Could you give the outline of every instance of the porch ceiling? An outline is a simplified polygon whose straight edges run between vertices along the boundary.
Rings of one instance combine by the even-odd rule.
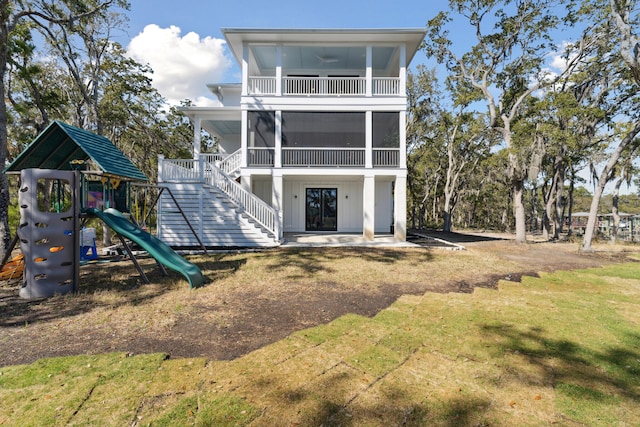
[[[327,47],[319,46],[296,46],[283,46],[283,58],[282,65],[284,70],[314,70],[338,73],[341,71],[364,70],[366,66],[366,51],[364,46],[331,46]],[[276,51],[274,46],[264,46],[256,45],[251,48],[253,56],[259,69],[263,71],[274,70],[276,66]],[[391,47],[376,47],[374,50],[372,68],[378,73],[382,73],[390,68],[397,48]]]
[[[241,120],[203,120],[202,124],[203,128],[210,132],[222,137],[230,135],[239,135],[241,132]]]
[[[284,45],[331,46],[364,46],[368,44],[382,46],[401,43],[406,43],[407,49],[407,63],[409,63],[419,48],[426,34],[426,30],[421,28],[373,29],[251,29],[223,28],[222,31],[234,56],[240,65],[242,61],[242,43],[272,45],[279,43]]]

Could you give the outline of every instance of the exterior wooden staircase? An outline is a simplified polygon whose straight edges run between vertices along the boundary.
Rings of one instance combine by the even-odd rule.
[[[179,160],[159,159],[159,184],[170,189],[176,200],[162,194],[158,204],[158,237],[172,247],[185,248],[200,246],[176,205],[176,201],[205,246],[210,248],[223,247],[270,247],[279,245],[282,238],[278,221],[278,213],[266,203],[240,186],[234,178],[239,175],[239,161],[235,159],[238,155],[234,153],[226,159],[212,161],[210,155],[203,155],[197,160]]]

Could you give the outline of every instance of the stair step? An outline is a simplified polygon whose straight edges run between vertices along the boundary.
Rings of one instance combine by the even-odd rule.
[[[256,221],[245,213],[239,211],[238,207],[228,199],[224,193],[213,187],[202,183],[176,183],[168,185],[177,202],[193,228],[199,235],[200,240],[207,246],[233,246],[254,247],[275,246],[279,244],[268,230],[264,230]],[[163,196],[160,201],[159,235],[167,244],[175,246],[199,246],[197,240],[170,196]]]

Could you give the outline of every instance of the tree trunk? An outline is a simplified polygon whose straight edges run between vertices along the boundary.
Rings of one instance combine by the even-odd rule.
[[[582,250],[585,251],[591,251],[593,250],[591,245],[595,230],[595,227],[597,219],[597,214],[599,203],[604,187],[606,184],[603,179],[597,187],[595,191],[591,202],[588,220],[585,230],[584,240]]]
[[[555,167],[555,198],[554,237],[555,240],[559,239],[563,229],[564,220],[563,203],[564,183],[566,174],[563,157],[560,153],[556,158],[554,165]]]
[[[611,244],[615,244],[617,239],[620,221],[619,208],[619,189],[625,178],[622,177],[618,179],[614,188],[612,200],[612,217],[613,223],[610,232],[610,240]]]
[[[444,220],[444,222],[443,231],[447,232],[451,232],[452,224],[451,214],[449,211],[445,210],[443,214]]]
[[[545,210],[543,214],[543,218],[542,237],[545,240],[550,240],[550,234],[551,222],[549,218],[548,212],[548,208],[545,208]]]
[[[8,20],[9,6],[6,1],[0,1],[0,106],[0,164],[3,168],[6,164],[8,146],[7,119],[5,78],[7,69],[8,47]],[[10,238],[10,232],[8,224],[8,210],[10,203],[9,186],[7,177],[5,173],[0,173],[0,253],[3,258],[9,246]]]
[[[525,209],[523,201],[524,189],[524,182],[521,180],[513,180],[513,209],[515,221],[515,239],[516,243],[521,244],[526,243],[526,220]]]
[[[455,202],[454,200],[455,198],[454,192],[456,177],[450,178],[450,172],[449,170],[444,190],[444,203],[443,216],[444,220],[443,231],[447,232],[451,232],[452,226],[452,213],[454,208]]]
[[[544,229],[543,236],[545,240],[550,240],[553,238],[557,238],[557,233],[555,225],[556,223],[555,201],[557,196],[556,196],[554,183],[552,182],[550,191],[546,198],[545,202],[544,221]],[[552,226],[552,222],[555,228],[552,236],[551,230]]]
[[[570,183],[569,194],[569,201],[568,203],[569,209],[567,217],[568,217],[568,236],[571,237],[573,233],[573,226],[572,228],[573,222],[572,216],[573,210],[573,204],[574,184],[574,180],[572,179]]]

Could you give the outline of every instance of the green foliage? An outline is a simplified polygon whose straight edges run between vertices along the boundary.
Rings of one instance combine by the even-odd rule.
[[[465,203],[464,195],[467,191],[467,184],[473,180],[472,176],[478,163],[488,155],[488,151],[495,141],[486,131],[484,116],[467,110],[468,104],[477,98],[468,91],[469,86],[448,83],[444,94],[437,83],[435,72],[419,66],[416,73],[410,73],[408,79],[408,102],[409,100],[407,133],[408,153],[408,198],[412,226],[417,228],[438,227],[444,218],[445,228],[451,224],[446,222],[457,203]],[[455,97],[459,94],[456,112],[450,112],[444,105],[443,95]]]
[[[126,1],[106,1],[85,0],[56,2],[34,1],[27,5],[40,13],[28,20],[22,19],[11,33],[9,81],[8,86],[10,103],[8,130],[10,136],[9,159],[17,156],[28,143],[53,120],[58,119],[106,136],[131,159],[150,179],[155,180],[158,153],[169,157],[186,157],[190,147],[187,143],[193,136],[193,130],[187,118],[173,106],[166,112],[166,102],[151,85],[151,69],[128,58],[123,48],[109,39],[113,30],[124,25],[126,17],[121,13],[130,6]],[[47,60],[46,52],[34,44],[32,34],[36,30],[44,39],[52,60]],[[69,15],[78,19],[68,20]]]

